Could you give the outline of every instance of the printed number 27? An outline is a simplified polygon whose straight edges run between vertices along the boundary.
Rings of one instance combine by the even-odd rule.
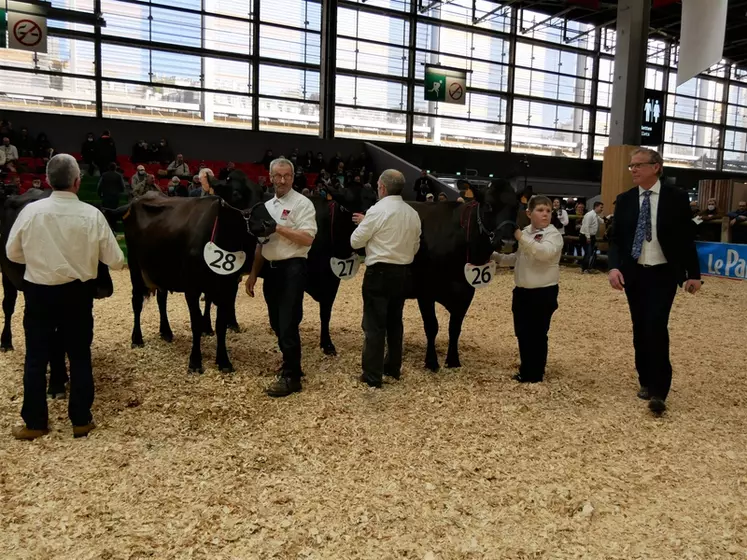
[[[474,268],[473,271],[476,274],[471,284],[474,285],[486,284],[491,281],[492,277],[489,267],[483,268]]]
[[[219,249],[215,249],[214,253],[218,255],[217,259],[210,263],[210,266],[214,268],[221,268],[228,272],[233,271],[235,267],[236,255],[229,253],[225,253]]]
[[[352,272],[353,266],[355,261],[351,259],[350,260],[344,261],[339,262],[340,268],[339,277],[344,277],[349,276]]]

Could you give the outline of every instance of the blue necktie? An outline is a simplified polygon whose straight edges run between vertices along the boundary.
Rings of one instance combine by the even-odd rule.
[[[644,239],[649,242],[652,240],[652,232],[651,213],[650,198],[652,193],[650,190],[643,193],[644,197],[639,214],[634,240],[632,252],[632,257],[637,260],[641,256]]]

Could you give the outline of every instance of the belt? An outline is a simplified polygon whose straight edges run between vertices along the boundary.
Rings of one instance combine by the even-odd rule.
[[[300,261],[306,261],[306,258],[302,257],[296,257],[292,258],[274,261],[265,261],[270,268],[275,269]]]

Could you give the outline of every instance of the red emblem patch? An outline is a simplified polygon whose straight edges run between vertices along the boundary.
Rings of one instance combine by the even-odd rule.
[[[282,212],[281,219],[287,219],[288,215],[290,214],[290,210],[286,209],[285,208]]]
[[[538,242],[542,240],[543,236],[543,234],[539,233],[541,234],[537,234],[534,236],[534,240]]]

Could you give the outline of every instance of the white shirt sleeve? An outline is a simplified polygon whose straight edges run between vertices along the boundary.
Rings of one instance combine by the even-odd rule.
[[[561,212],[559,216],[559,220],[561,224],[565,227],[569,224],[569,219],[567,211],[563,210],[561,210]]]
[[[543,235],[541,241],[536,241],[531,233],[524,231],[519,241],[519,246],[522,251],[539,261],[548,262],[559,260],[563,247],[563,238],[558,232],[554,232]]]
[[[120,248],[112,231],[103,214],[99,213],[97,217],[97,223],[99,242],[99,260],[114,270],[119,270],[123,268],[125,263],[124,255]]]
[[[6,245],[6,253],[9,260],[21,264],[26,264],[26,262],[23,251],[22,237],[28,222],[28,213],[24,211],[27,209],[25,207],[19,214],[8,236],[8,239]]]
[[[351,247],[356,250],[365,247],[375,232],[378,226],[378,213],[376,208],[372,207],[366,214],[364,218],[351,235]]]
[[[316,212],[312,202],[305,198],[304,199],[304,203],[299,204],[297,222],[298,226],[295,228],[299,231],[303,231],[309,234],[313,237],[315,237],[317,232]]]
[[[9,148],[10,148],[11,156],[12,160],[18,160],[19,157],[17,149],[14,145],[10,145]]]

